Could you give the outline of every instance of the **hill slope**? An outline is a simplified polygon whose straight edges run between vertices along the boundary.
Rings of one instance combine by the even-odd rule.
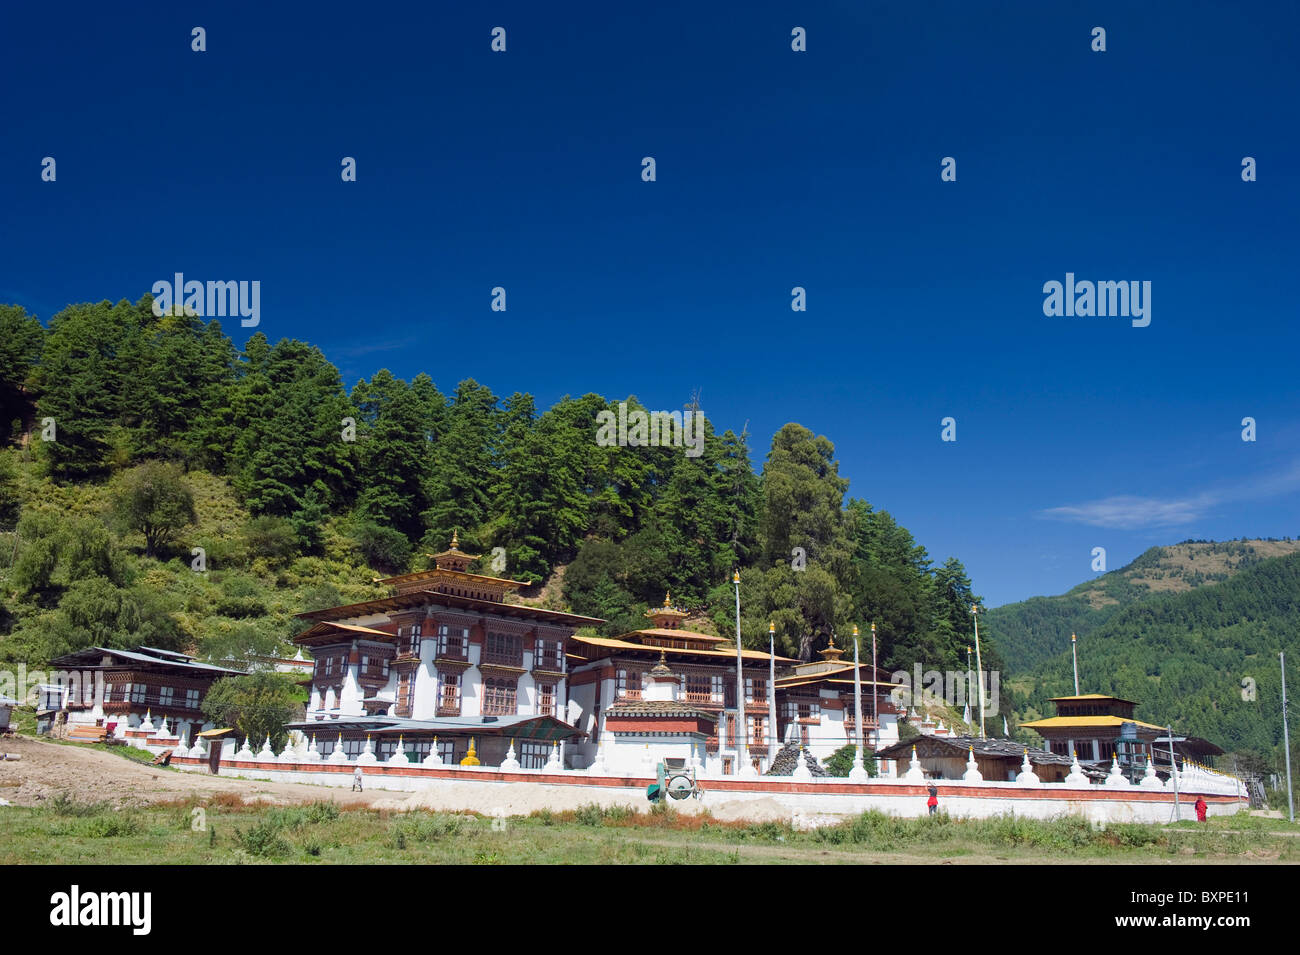
[[[1038,597],[988,610],[984,624],[1002,652],[1010,676],[1032,671],[1047,659],[1068,651],[1070,634],[1075,632],[1081,640],[1107,623],[1122,609],[1155,597],[1185,593],[1231,579],[1236,574],[1264,561],[1300,552],[1300,540],[1245,540],[1221,542],[1187,541],[1172,546],[1152,547],[1126,566],[1083,583],[1056,597]]]
[[[1158,723],[1172,722],[1179,733],[1205,737],[1230,750],[1250,750],[1266,756],[1281,754],[1279,649],[1294,648],[1300,625],[1300,552],[1241,565],[1228,579],[1215,585],[1169,591],[1101,609],[1079,644],[1080,683],[1082,691],[1110,693],[1140,702],[1139,718]],[[1039,660],[1027,673],[1032,687],[1022,705],[1022,719],[1053,714],[1048,698],[1073,690],[1068,638],[1061,652]],[[1288,694],[1300,693],[1299,658],[1288,672]],[[1253,693],[1242,688],[1248,677]]]

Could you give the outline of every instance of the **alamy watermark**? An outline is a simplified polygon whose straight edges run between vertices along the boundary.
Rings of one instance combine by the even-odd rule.
[[[636,408],[629,413],[626,402],[619,402],[617,414],[611,410],[602,410],[596,414],[596,444],[602,447],[685,447],[686,457],[698,457],[703,454],[705,437],[705,417],[702,411],[671,412],[659,411],[650,412]]]
[[[161,280],[153,284],[153,315],[161,317],[171,311],[174,306],[180,306],[186,314],[193,314],[205,317],[226,317],[241,316],[241,327],[257,327],[260,322],[260,280],[212,281],[184,280],[183,273],[175,273],[172,281]]]
[[[1151,320],[1151,281],[1126,280],[1093,282],[1088,280],[1076,281],[1074,272],[1066,272],[1065,283],[1052,280],[1045,283],[1042,290],[1046,297],[1043,304],[1043,314],[1050,317],[1129,317],[1133,327],[1147,327]]]
[[[912,671],[900,670],[892,673],[891,678],[897,685],[889,694],[895,706],[908,707],[919,704],[937,705],[942,704],[957,708],[963,707],[970,703],[974,704],[977,718],[980,699],[979,679],[984,685],[984,716],[998,716],[1000,704],[1000,672],[963,670],[955,671],[923,670],[922,663],[915,663]]]

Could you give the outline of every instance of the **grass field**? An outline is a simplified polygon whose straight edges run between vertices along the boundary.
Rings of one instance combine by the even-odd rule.
[[[1300,862],[1299,827],[1244,815],[1170,827],[1128,824],[1095,829],[1081,819],[957,821],[944,817],[905,820],[870,812],[838,826],[802,833],[783,823],[739,824],[657,810],[641,813],[588,806],[576,811],[497,820],[474,815],[347,808],[326,801],[283,808],[244,804],[235,794],[127,810],[58,796],[39,808],[0,807],[0,864],[133,864],[360,863],[469,864],[569,863],[1033,863]]]

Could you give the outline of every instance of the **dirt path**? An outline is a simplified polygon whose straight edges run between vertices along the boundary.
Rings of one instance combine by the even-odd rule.
[[[118,807],[151,804],[216,793],[239,793],[245,801],[289,804],[325,800],[346,804],[370,804],[395,794],[379,791],[356,793],[342,788],[217,777],[139,764],[121,756],[73,744],[60,744],[22,736],[0,741],[0,752],[20,754],[20,761],[0,760],[0,798],[20,806],[35,806],[61,792],[81,801],[106,800]]]

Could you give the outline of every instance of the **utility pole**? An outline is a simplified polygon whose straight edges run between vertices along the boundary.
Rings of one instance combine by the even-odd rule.
[[[878,700],[879,688],[877,684],[877,646],[876,625],[874,620],[871,625],[872,639],[872,664],[873,720],[874,724],[873,735],[873,754],[880,749],[880,738],[879,723]],[[877,763],[877,772],[879,772],[879,763]]]
[[[1173,781],[1175,798],[1174,803],[1174,809],[1175,821],[1180,821],[1181,817],[1179,798],[1178,774],[1173,744],[1174,740],[1171,725],[1167,729],[1170,752],[1171,766],[1171,777]]]
[[[1077,637],[1073,632],[1071,635],[1071,642],[1073,663],[1074,691],[1076,698],[1080,693],[1078,672],[1077,653]]]
[[[1281,689],[1282,695],[1282,717],[1284,736],[1284,747],[1287,782],[1289,821],[1294,824],[1295,820],[1289,742],[1289,736],[1285,674],[1285,665],[1284,652],[1279,653],[1282,683]]]
[[[745,739],[746,731],[746,703],[744,690],[743,667],[740,615],[740,577],[737,570],[733,575],[733,582],[735,590],[736,620],[736,644],[737,658],[736,681],[736,701],[737,711],[735,733],[737,760],[736,775],[754,775],[752,766],[748,763],[747,748]]]
[[[775,629],[774,622],[769,622],[769,684],[768,689],[769,711],[769,736],[770,744],[769,749],[768,764],[769,770],[773,761],[781,744],[777,736],[777,713],[775,699],[775,656],[774,645]]]
[[[978,631],[978,605],[973,603],[971,607],[971,611],[974,622],[974,635],[975,639],[977,676],[979,687],[979,703],[980,709],[979,718],[981,739],[985,738],[985,689]]]

